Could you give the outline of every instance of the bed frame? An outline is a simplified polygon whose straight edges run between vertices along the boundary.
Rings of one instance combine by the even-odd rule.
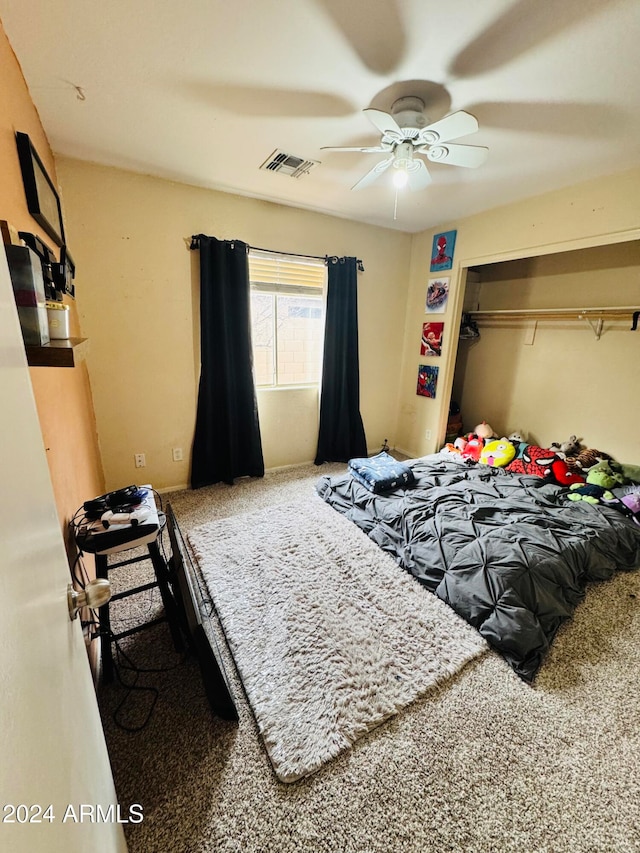
[[[238,714],[233,694],[222,656],[213,633],[205,630],[202,614],[209,608],[211,614],[203,618],[216,619],[213,605],[204,600],[192,562],[170,503],[166,503],[167,527],[172,554],[169,561],[172,588],[177,605],[181,626],[191,651],[197,658],[206,694],[213,714],[225,720],[238,720]]]

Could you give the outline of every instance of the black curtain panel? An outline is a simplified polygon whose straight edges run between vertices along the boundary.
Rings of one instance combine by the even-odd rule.
[[[235,478],[243,476],[264,476],[264,466],[252,365],[250,302],[247,245],[239,241],[222,241],[200,234],[191,245],[200,249],[200,291],[201,365],[196,424],[192,459],[191,484],[193,489],[218,482],[233,484]]]
[[[328,259],[328,274],[323,368],[320,404],[319,433],[315,465],[330,461],[347,461],[352,458],[367,456],[367,447],[365,434],[359,407],[359,375],[357,297],[357,259],[353,257]]]

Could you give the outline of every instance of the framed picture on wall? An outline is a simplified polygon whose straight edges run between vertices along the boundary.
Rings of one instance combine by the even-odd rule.
[[[434,271],[447,270],[452,268],[452,264],[457,231],[453,230],[434,235],[433,241],[430,271]]]
[[[437,366],[423,365],[419,365],[417,389],[417,395],[424,396],[430,398],[436,398],[436,393],[439,369]]]
[[[429,280],[428,284],[425,307],[425,313],[445,313],[448,299],[450,277],[443,278],[434,278]]]
[[[17,131],[16,138],[19,159],[28,209],[33,217],[60,248],[65,244],[64,228],[60,200],[57,192],[49,176],[28,135]]]
[[[442,350],[442,344],[444,323],[440,322],[424,322],[422,329],[421,348],[420,355],[425,356],[441,356]]]

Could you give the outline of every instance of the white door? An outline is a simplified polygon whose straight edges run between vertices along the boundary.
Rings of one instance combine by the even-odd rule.
[[[0,250],[0,584],[0,850],[15,853],[124,853],[126,849],[122,825],[118,820],[115,790],[79,620],[70,621],[67,603],[67,587],[70,575],[60,530],[4,250]],[[129,815],[129,804],[121,806],[120,821]]]

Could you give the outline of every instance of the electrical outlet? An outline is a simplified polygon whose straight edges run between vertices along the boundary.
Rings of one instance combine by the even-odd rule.
[[[141,468],[146,466],[146,458],[144,453],[134,453],[135,468]]]
[[[432,433],[431,429],[426,429],[425,434],[425,439],[427,440],[431,440],[432,434]]]
[[[174,447],[172,450],[172,457],[174,462],[179,462],[183,460],[183,451],[181,447]]]

